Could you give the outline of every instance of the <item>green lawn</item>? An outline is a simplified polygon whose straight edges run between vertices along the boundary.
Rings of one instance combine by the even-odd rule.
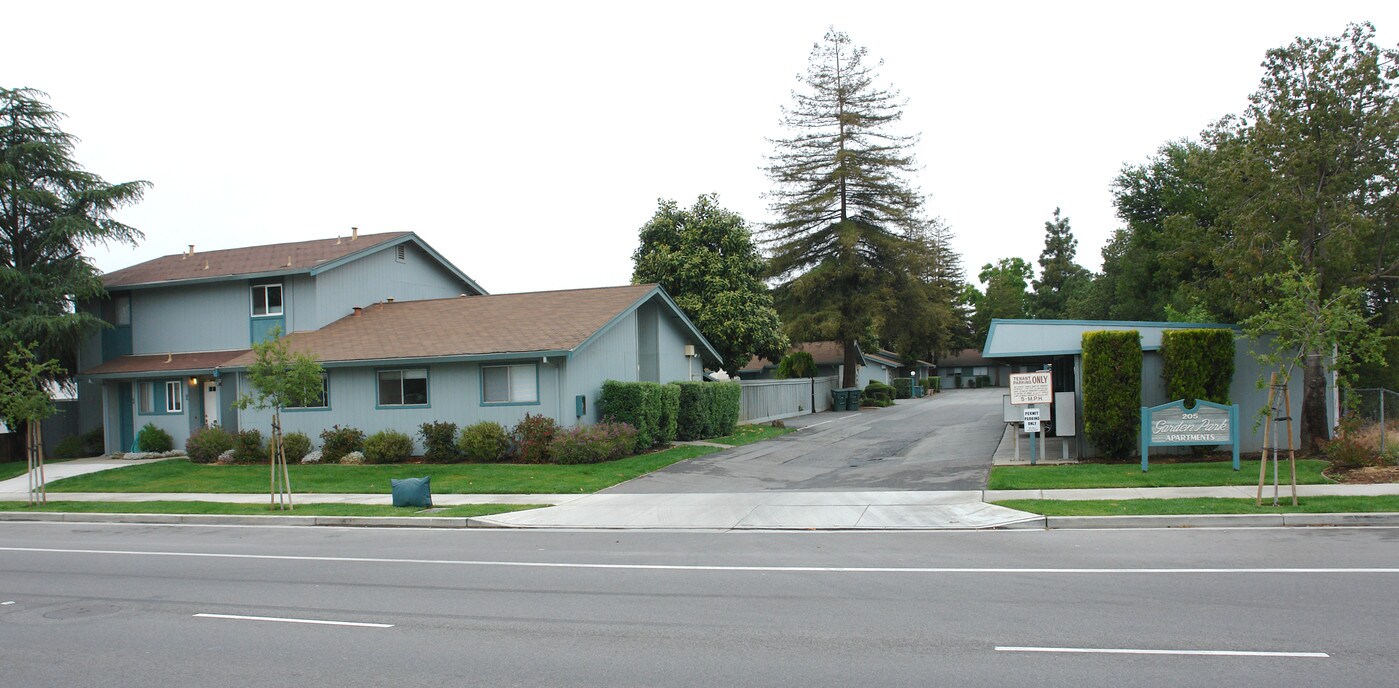
[[[713,438],[706,441],[733,446],[741,446],[769,439],[790,433],[793,429],[782,427],[774,427],[770,425],[742,425],[737,427],[735,432],[728,436]]]
[[[682,446],[605,463],[581,465],[461,464],[364,465],[289,465],[294,493],[389,493],[391,478],[432,476],[432,492],[443,494],[482,493],[487,494],[590,493],[681,461],[719,451],[714,447]],[[264,465],[201,465],[178,459],[87,474],[49,483],[48,492],[176,492],[249,493],[266,492],[269,487],[269,468]]]
[[[405,516],[470,517],[503,513],[543,507],[542,505],[476,504],[447,507],[439,509],[421,510],[415,507],[398,508],[388,505],[337,504],[311,503],[300,505],[289,511],[270,509],[268,504],[236,504],[209,502],[154,501],[130,502],[50,501],[43,506],[31,507],[24,502],[0,502],[0,511],[23,511],[46,512],[181,514],[329,516]]]
[[[1157,463],[1150,466],[1149,472],[1142,473],[1139,463],[1123,464],[1084,464],[1029,466],[996,466],[991,471],[988,490],[1085,488],[1210,486],[1233,485],[1257,485],[1260,463],[1256,460],[1241,461],[1241,471],[1233,471],[1229,461],[1217,462]],[[1334,482],[1321,475],[1328,463],[1321,460],[1297,460],[1297,484],[1320,484]],[[1281,466],[1280,481],[1287,482],[1287,467],[1285,461]]]
[[[1272,507],[1270,490],[1262,507],[1254,506],[1254,499],[1217,498],[1145,499],[1109,500],[1009,500],[994,502],[1001,506],[1050,516],[1173,515],[1221,514],[1392,512],[1399,512],[1399,496],[1333,496],[1299,497],[1299,506],[1291,506],[1290,496],[1280,497],[1280,507]]]

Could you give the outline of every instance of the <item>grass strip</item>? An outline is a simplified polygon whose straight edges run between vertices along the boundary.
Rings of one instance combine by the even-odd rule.
[[[1254,499],[1238,498],[1126,499],[1122,500],[1066,500],[1020,499],[999,501],[994,504],[1014,509],[1050,516],[1175,515],[1309,513],[1399,512],[1399,495],[1380,496],[1327,496],[1299,497],[1299,506],[1291,506],[1290,496],[1280,498],[1281,506],[1271,507],[1271,496],[1265,496],[1264,506],[1254,506]]]
[[[993,467],[987,489],[996,490],[1025,489],[1068,489],[1091,488],[1257,485],[1259,472],[1259,460],[1241,461],[1241,471],[1233,471],[1230,462],[1189,462],[1152,464],[1148,472],[1142,473],[1139,464],[1086,464]],[[1323,484],[1333,482],[1321,474],[1328,463],[1322,460],[1300,459],[1297,463],[1297,484]],[[1280,475],[1283,483],[1287,482],[1287,465],[1283,462]]]
[[[78,501],[52,501],[37,507],[27,506],[25,502],[0,502],[0,511],[90,513],[195,514],[292,516],[417,516],[440,517],[472,517],[539,508],[545,505],[475,504],[424,510],[413,507],[395,507],[388,505],[316,503],[299,504],[291,511],[271,509],[268,504],[242,504],[189,501],[100,502]]]
[[[733,446],[741,446],[769,439],[790,433],[793,429],[782,427],[774,427],[770,425],[743,425],[738,427],[732,435],[714,438],[706,441]]]
[[[296,493],[350,493],[389,494],[391,478],[430,476],[433,494],[558,494],[591,493],[687,459],[719,451],[715,447],[679,446],[670,449],[597,464],[571,465],[533,464],[477,464],[289,465],[292,489]],[[177,459],[87,474],[49,483],[49,492],[259,493],[268,490],[269,468],[265,465],[205,465]]]

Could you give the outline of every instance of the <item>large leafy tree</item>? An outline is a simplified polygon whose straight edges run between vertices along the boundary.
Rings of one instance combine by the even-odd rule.
[[[984,286],[984,292],[979,292],[974,298],[976,311],[973,317],[974,335],[974,346],[979,349],[984,346],[992,319],[1021,319],[1029,317],[1030,296],[1027,290],[1033,271],[1029,263],[1020,257],[1001,258],[996,264],[985,264],[979,274],[979,280]]]
[[[900,298],[927,298],[914,267],[926,254],[916,235],[923,226],[923,197],[907,178],[917,167],[911,150],[917,138],[893,131],[901,118],[903,101],[898,92],[878,85],[877,64],[869,65],[865,48],[854,46],[847,35],[832,29],[814,46],[791,107],[784,110],[783,123],[791,135],[773,140],[774,150],[766,169],[775,186],[770,196],[776,221],[768,226],[763,242],[771,253],[769,272],[777,281],[775,300],[791,335],[799,340],[838,339],[845,347],[844,387],[855,386],[855,341],[871,336],[878,317]]]
[[[1376,46],[1372,24],[1351,24],[1339,37],[1299,38],[1288,46],[1269,51],[1263,64],[1265,75],[1242,116],[1225,118],[1206,135],[1222,157],[1213,181],[1232,235],[1215,260],[1226,270],[1241,274],[1285,274],[1295,261],[1310,288],[1291,292],[1299,302],[1290,312],[1313,321],[1305,330],[1323,330],[1327,304],[1353,288],[1382,296],[1399,276],[1399,113],[1399,50]],[[1326,414],[1326,361],[1334,354],[1327,341],[1304,337],[1301,427],[1304,445],[1329,436]],[[1250,315],[1266,304],[1261,300],[1243,304],[1239,313]]]
[[[634,253],[634,283],[660,283],[723,357],[723,368],[732,376],[755,355],[777,361],[789,345],[768,289],[762,278],[764,267],[743,217],[720,206],[716,195],[701,195],[690,208],[680,208],[674,200],[661,200],[654,216],[640,229],[640,245]]]
[[[1089,272],[1075,262],[1078,243],[1071,230],[1069,218],[1061,215],[1060,208],[1055,208],[1052,220],[1045,222],[1045,245],[1038,261],[1042,276],[1033,282],[1034,291],[1032,309],[1035,317],[1045,319],[1061,319],[1069,316],[1071,302],[1090,286],[1091,277]]]
[[[139,200],[149,183],[136,181],[112,184],[85,170],[72,158],[77,139],[59,128],[63,116],[48,105],[45,93],[29,88],[0,89],[0,345],[11,347],[21,341],[37,341],[40,358],[57,358],[69,371],[74,369],[76,350],[83,338],[101,326],[99,318],[74,310],[75,301],[105,296],[98,271],[82,253],[86,247],[110,242],[135,243],[142,234],[114,218],[115,211]]]

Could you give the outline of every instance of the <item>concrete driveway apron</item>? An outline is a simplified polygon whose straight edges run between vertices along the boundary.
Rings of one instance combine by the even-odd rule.
[[[822,413],[787,420],[789,427],[803,427],[800,431],[771,440],[687,461],[605,490],[604,494],[725,493],[773,491],[935,491],[984,489],[994,453],[1004,429],[1001,418],[1002,388],[950,390],[921,400],[903,400],[889,408],[840,413]]]

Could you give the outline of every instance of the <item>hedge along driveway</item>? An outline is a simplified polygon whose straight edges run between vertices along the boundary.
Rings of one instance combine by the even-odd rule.
[[[1257,485],[1259,472],[1259,460],[1241,461],[1241,471],[1234,471],[1228,461],[1167,463],[1152,464],[1148,472],[1142,473],[1139,464],[1089,464],[1026,466],[999,466],[993,467],[988,486],[992,490],[1113,488]],[[1332,482],[1321,473],[1329,462],[1313,459],[1298,459],[1297,464],[1297,483],[1302,484],[1323,484]],[[1288,467],[1283,462],[1279,480],[1285,484],[1289,481]],[[1268,483],[1272,481],[1271,466],[1268,473]]]
[[[590,493],[681,461],[718,451],[715,447],[683,446],[599,464],[567,465],[537,464],[399,464],[377,465],[289,465],[292,488],[295,493],[337,493],[388,494],[391,478],[431,476],[433,492],[443,494],[545,494]],[[268,491],[269,471],[267,465],[204,465],[174,460],[127,467],[56,481],[48,486],[49,492],[259,493]]]

